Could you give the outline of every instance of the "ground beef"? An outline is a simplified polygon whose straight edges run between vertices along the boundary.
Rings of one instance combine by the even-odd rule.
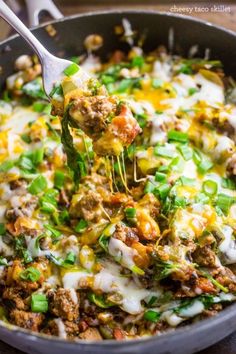
[[[76,293],[72,295],[71,290],[62,288],[57,289],[59,290],[53,291],[49,291],[48,295],[49,303],[49,309],[52,314],[63,319],[70,321],[76,320],[78,318],[79,314],[79,309],[78,296]],[[75,296],[77,297],[77,303],[75,303],[74,295]]]
[[[206,266],[213,267],[215,266],[215,254],[207,244],[206,246],[202,247],[198,247],[196,251],[192,254],[192,259],[193,257],[194,262],[202,266]]]
[[[228,120],[225,120],[221,122],[220,121],[218,118],[213,118],[212,122],[215,127],[216,127],[219,134],[225,133],[227,136],[231,138],[235,136],[234,135],[235,132],[233,127]]]
[[[229,289],[230,292],[236,292],[236,277],[234,273],[227,267],[225,267],[219,269],[219,273],[216,275],[215,279],[221,284],[225,287]]]
[[[11,323],[26,329],[37,332],[39,331],[41,327],[45,317],[44,315],[40,313],[36,313],[28,312],[22,310],[14,309],[14,310],[10,312],[10,321]]]
[[[236,153],[228,160],[227,167],[227,172],[229,177],[233,177],[236,178]]]
[[[125,243],[129,246],[135,241],[138,241],[139,239],[137,235],[137,230],[134,228],[129,227],[124,224],[118,224],[117,226],[116,224],[116,229],[113,235],[113,237],[120,240]]]
[[[106,129],[106,127],[109,121],[109,115],[115,112],[116,106],[110,97],[102,96],[97,96],[85,97],[82,96],[75,100],[70,112],[71,117],[72,117],[83,131],[90,136],[97,136]]]
[[[18,287],[9,287],[5,289],[4,290],[2,295],[5,305],[11,308],[15,308],[20,310],[24,310],[28,309],[27,299],[28,295],[25,291]]]
[[[77,215],[75,216],[80,217],[88,221],[92,221],[96,222],[100,219],[103,212],[101,208],[102,199],[99,193],[90,190],[86,192],[88,193],[83,193],[83,196],[73,208],[72,213]]]
[[[78,323],[74,322],[59,320],[62,321],[62,326],[64,326],[64,328],[67,338],[73,338],[78,337],[80,330],[79,332],[79,327]],[[50,320],[47,325],[43,332],[49,335],[57,336],[61,336],[60,329],[56,320]]]

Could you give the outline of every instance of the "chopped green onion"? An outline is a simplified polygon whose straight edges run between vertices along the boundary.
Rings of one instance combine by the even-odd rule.
[[[28,187],[28,190],[31,194],[36,195],[46,189],[47,185],[47,181],[45,177],[42,175],[38,175],[30,184]]]
[[[33,267],[30,267],[26,269],[20,273],[20,277],[21,279],[26,281],[37,282],[39,279],[41,275],[40,271],[37,269]]]
[[[167,182],[167,177],[165,173],[160,172],[156,172],[155,177],[155,181],[165,183]]]
[[[65,209],[66,210],[62,210],[60,213],[59,218],[62,223],[67,222],[70,220],[70,216],[68,211]]]
[[[109,75],[105,75],[105,74],[101,76],[101,80],[102,84],[107,85],[111,83],[114,83],[115,82],[115,78]]]
[[[74,252],[69,252],[66,257],[64,261],[62,262],[62,266],[65,267],[69,266],[74,265],[76,260],[76,256]]]
[[[136,114],[135,117],[137,120],[139,125],[142,129],[146,126],[147,122],[147,120],[148,116],[145,114]]]
[[[194,179],[183,176],[179,178],[180,181],[182,185],[193,186],[196,182],[196,180]]]
[[[75,231],[79,233],[83,233],[86,229],[88,225],[87,221],[83,219],[81,219],[75,227],[75,229],[74,227]]]
[[[144,64],[144,57],[142,56],[137,56],[133,58],[131,63],[131,67],[137,67],[141,68]]]
[[[147,311],[146,311],[143,317],[145,321],[146,320],[152,322],[158,322],[160,318],[161,314],[158,312],[153,310],[149,310]]]
[[[184,168],[184,161],[181,156],[177,156],[175,157],[174,157],[169,165],[169,169],[173,171],[182,172]]]
[[[152,193],[154,190],[156,186],[150,181],[147,181],[146,186],[145,184],[144,192],[145,194],[150,193]]]
[[[201,163],[202,159],[201,155],[199,151],[195,149],[193,153],[193,160],[197,166]]]
[[[132,87],[133,83],[133,80],[131,79],[124,79],[120,81],[119,85],[116,90],[118,93],[122,93],[125,92]]]
[[[75,74],[79,71],[80,67],[75,63],[73,63],[67,67],[63,72],[66,76],[71,76]]]
[[[96,305],[101,308],[108,308],[114,305],[113,303],[107,301],[103,295],[98,295],[93,293],[89,293],[88,295],[88,299]]]
[[[4,235],[6,233],[6,229],[5,224],[1,223],[0,224],[0,235]]]
[[[135,265],[134,265],[129,269],[134,273],[140,275],[144,275],[145,273],[142,269]]]
[[[183,132],[174,130],[170,130],[168,133],[168,140],[173,141],[171,140],[179,142],[184,143],[188,142],[188,134]]]
[[[222,180],[221,184],[223,188],[226,188],[231,190],[235,190],[236,189],[236,185],[234,181],[232,179],[228,178],[222,178]]]
[[[177,73],[183,73],[187,75],[189,75],[193,74],[193,71],[190,65],[188,64],[182,64],[181,68],[179,69]]]
[[[209,196],[212,196],[216,194],[218,189],[218,185],[215,181],[211,180],[206,180],[205,182],[204,180],[202,187],[205,194]]]
[[[45,108],[46,108],[51,105],[47,105],[49,104],[47,103],[39,101],[37,101],[33,103],[33,109],[34,111],[39,113],[44,112]]]
[[[179,150],[183,157],[185,161],[187,161],[191,159],[192,159],[193,155],[193,152],[191,148],[186,145],[180,145],[178,146],[177,147],[178,151]]]
[[[170,147],[162,146],[156,146],[154,149],[154,154],[157,155],[165,157],[172,158],[174,153],[173,154],[173,149],[168,148]]]
[[[158,170],[160,172],[164,172],[165,173],[169,172],[169,166],[167,165],[163,165],[159,167]]]
[[[228,195],[221,193],[222,194],[218,194],[216,202],[216,206],[222,210],[225,214],[229,211],[230,206],[236,202],[236,199]]]
[[[155,304],[156,300],[158,299],[157,296],[151,296],[150,300],[148,301],[147,306],[150,307]]]
[[[109,238],[107,235],[103,234],[99,237],[99,244],[104,251],[108,252]]]
[[[134,219],[136,216],[136,209],[134,208],[126,208],[125,210],[125,214],[127,219]]]
[[[65,174],[63,172],[59,171],[55,171],[54,178],[54,186],[59,189],[61,189],[63,187],[65,179]]]
[[[207,159],[203,159],[198,166],[198,171],[202,174],[204,174],[213,167],[213,165],[212,161],[211,161]]]
[[[170,186],[167,184],[163,184],[155,188],[154,193],[155,194],[157,194],[163,201],[166,198],[169,193],[170,189]]]
[[[32,140],[31,139],[29,135],[25,133],[23,134],[21,134],[21,138],[25,143],[30,144]]]
[[[49,213],[50,214],[56,211],[56,209],[55,205],[54,205],[51,203],[47,201],[43,200],[40,202],[41,208],[40,206],[40,210],[46,213]]]
[[[179,207],[181,208],[185,208],[187,205],[188,204],[186,198],[182,197],[180,197],[176,196],[174,199],[174,200],[173,204],[175,208]]]
[[[14,162],[11,160],[7,160],[9,161],[6,161],[1,164],[0,165],[0,172],[8,172],[13,166],[14,168]]]
[[[198,89],[193,87],[194,88],[190,88],[188,91],[188,93],[190,96],[198,92]]]
[[[28,171],[32,171],[34,169],[34,165],[31,160],[27,157],[25,156],[21,156],[19,160],[19,163],[18,164],[21,169]]]
[[[7,259],[2,256],[0,256],[0,265],[3,266],[7,266],[8,264],[8,263]]]
[[[55,238],[57,238],[61,236],[62,235],[61,231],[58,230],[53,227],[52,225],[48,224],[44,224],[44,226],[49,232],[50,230],[51,235]]]
[[[39,165],[43,160],[44,156],[44,148],[42,147],[43,148],[36,149],[29,154],[26,154],[26,156],[28,156],[32,161],[35,166]]]
[[[196,201],[197,203],[206,204],[209,202],[209,197],[204,193],[199,193],[196,198]]]
[[[34,312],[43,313],[48,311],[48,303],[46,295],[42,294],[32,294],[31,299],[31,308],[32,312]]]

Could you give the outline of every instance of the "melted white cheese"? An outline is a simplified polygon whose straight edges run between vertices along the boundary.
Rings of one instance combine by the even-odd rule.
[[[121,265],[130,269],[131,267],[135,265],[133,258],[136,254],[137,256],[137,251],[129,247],[124,243],[122,241],[115,238],[111,237],[109,242],[108,251],[111,256],[115,257],[116,260],[121,263]]]
[[[63,339],[66,339],[67,338],[67,334],[66,331],[65,326],[61,318],[56,318],[58,319],[54,319],[54,321],[56,324],[58,328],[58,336]]]
[[[38,117],[39,113],[32,111],[33,110],[29,108],[19,107],[19,106],[15,108],[14,109],[10,118],[10,119],[7,120],[3,126],[1,126],[1,131],[2,129],[6,130],[8,129],[13,133],[18,134],[23,132],[29,122],[35,121]]]
[[[230,226],[226,225],[224,225],[221,230],[224,236],[224,240],[220,243],[219,248],[219,249],[225,256],[225,263],[227,264],[231,264],[236,263],[236,243],[233,237],[233,230]]]
[[[101,290],[106,293],[115,292],[119,293],[123,297],[122,302],[120,306],[123,310],[131,314],[137,314],[143,312],[143,307],[141,301],[150,296],[154,292],[142,288],[141,286],[139,287],[131,278],[120,275],[120,267],[108,262],[104,266],[104,268],[95,276],[94,285],[94,289]]]

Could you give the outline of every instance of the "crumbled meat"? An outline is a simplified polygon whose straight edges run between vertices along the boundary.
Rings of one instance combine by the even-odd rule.
[[[2,297],[6,306],[15,308],[20,310],[24,310],[28,309],[27,299],[28,295],[28,293],[20,288],[21,287],[16,287],[11,287],[5,288],[3,292]]]
[[[76,299],[74,299],[71,293],[71,289],[67,289],[59,288],[58,290],[54,291],[53,290],[48,292],[49,305],[49,309],[52,314],[63,319],[70,321],[76,320],[77,319],[79,315],[79,311],[78,296],[75,292],[75,295],[77,299],[77,302],[75,302]]]
[[[104,96],[92,96],[90,97],[79,97],[74,103],[70,110],[70,115],[76,122],[83,131],[91,137],[98,136],[105,130],[109,121],[109,115],[114,113],[116,108],[114,100],[110,97]]]
[[[131,111],[127,106],[123,105],[119,114],[119,115],[115,116],[102,136],[98,140],[94,142],[94,149],[98,155],[104,156],[109,154],[110,155],[120,155],[125,147],[129,146],[140,132],[142,131],[137,121],[133,116]]]
[[[139,201],[139,205],[143,208],[144,208],[149,211],[150,215],[154,218],[158,216],[160,208],[160,203],[156,197],[151,193],[146,193],[143,198]]]
[[[28,312],[22,310],[14,309],[14,310],[10,312],[10,319],[11,323],[29,330],[37,332],[39,331],[41,327],[45,317],[44,315],[40,313],[36,313]]]
[[[236,154],[235,152],[229,160],[228,159],[227,168],[227,172],[229,176],[229,177],[233,177],[236,178]]]
[[[78,323],[64,320],[59,320],[62,321],[62,326],[64,326],[65,333],[67,337],[72,339],[78,336],[80,332]],[[50,320],[47,325],[43,332],[47,334],[55,336],[59,336],[61,335],[59,326],[58,325],[57,321],[53,320]]]
[[[88,340],[93,341],[98,341],[102,340],[101,334],[99,333],[98,329],[89,327],[87,330],[79,335],[80,339]]]
[[[229,268],[225,267],[223,269],[223,267],[219,269],[219,273],[216,275],[215,279],[221,284],[225,287],[229,289],[229,291],[234,293],[236,290],[236,277],[235,275]]]
[[[101,205],[102,199],[99,193],[95,192],[96,191],[88,190],[86,194],[85,193],[75,206],[74,204],[73,206],[73,210],[71,210],[71,213],[86,220],[87,221],[94,221],[94,222],[98,221],[101,216],[103,212]]]
[[[24,187],[26,188],[27,186],[27,182],[25,180],[19,179],[17,179],[10,182],[10,189],[13,190]]]
[[[215,254],[213,250],[211,250],[210,246],[207,245],[203,247],[198,247],[196,251],[192,254],[193,260],[198,264],[202,266],[206,266],[213,267],[215,266],[216,259]]]
[[[217,129],[220,134],[224,133],[225,134],[229,137],[234,137],[234,134],[235,132],[233,127],[228,120],[226,120],[220,121],[219,118],[213,118],[212,122],[213,124]]]
[[[139,239],[137,235],[137,230],[134,228],[129,227],[123,224],[118,224],[117,226],[116,224],[116,229],[113,235],[113,237],[120,240],[125,243],[129,246],[135,241],[138,241]]]

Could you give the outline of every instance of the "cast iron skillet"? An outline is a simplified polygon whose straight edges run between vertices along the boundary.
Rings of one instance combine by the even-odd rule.
[[[207,47],[211,52],[211,59],[220,59],[224,64],[226,73],[236,77],[236,34],[232,32],[205,22],[182,16],[163,13],[140,11],[131,11],[125,12],[118,11],[114,12],[92,13],[74,16],[51,22],[58,33],[54,37],[50,37],[45,29],[45,25],[38,27],[32,31],[52,53],[66,57],[83,53],[83,41],[86,36],[92,33],[98,33],[104,37],[104,44],[99,54],[105,57],[115,49],[129,49],[124,43],[119,42],[114,33],[114,26],[120,24],[123,17],[127,18],[131,23],[133,28],[139,32],[146,31],[147,38],[143,49],[149,51],[161,44],[168,45],[169,29],[173,28],[175,37],[173,49],[173,53],[187,55],[191,46],[198,44],[199,50],[198,55],[203,57]],[[62,340],[57,338],[50,338],[46,336],[40,336],[16,327],[10,328],[0,325],[0,339],[17,348],[31,354],[79,354],[132,354],[151,353],[166,354],[170,353],[181,354],[189,354],[207,347],[222,339],[234,331],[236,323],[236,304],[233,304],[216,316],[193,325],[183,327],[162,335],[146,339],[123,341],[112,341],[90,342],[80,341],[76,343]],[[23,40],[16,35],[0,44],[0,64],[3,70],[0,79],[0,86],[2,86],[7,76],[12,74],[14,61],[19,55],[31,52]]]

